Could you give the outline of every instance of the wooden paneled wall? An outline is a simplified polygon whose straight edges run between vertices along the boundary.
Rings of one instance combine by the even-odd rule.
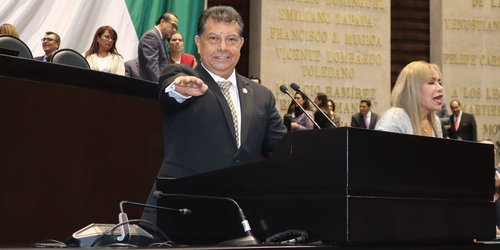
[[[410,1],[404,0],[392,0],[391,3],[391,89],[394,84],[401,69],[411,61],[420,60],[430,61],[430,27],[429,0],[414,0]]]

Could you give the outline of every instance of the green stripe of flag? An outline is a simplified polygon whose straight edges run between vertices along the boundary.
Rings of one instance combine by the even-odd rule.
[[[197,30],[197,24],[199,16],[205,7],[205,0],[125,0],[130,15],[139,39],[143,33],[155,26],[155,21],[164,13],[168,11],[175,14],[179,20],[179,32],[184,36],[184,52],[197,55],[197,49],[194,40]]]

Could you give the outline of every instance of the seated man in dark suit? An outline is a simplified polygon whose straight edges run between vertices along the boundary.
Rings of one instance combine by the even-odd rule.
[[[45,53],[43,56],[36,57],[33,59],[48,62],[50,57],[52,53],[59,49],[59,48],[61,41],[60,37],[57,33],[49,31],[45,32],[45,36],[41,39],[42,43],[43,51],[44,49]]]
[[[450,108],[453,114],[449,117],[449,121],[450,127],[448,133],[449,138],[454,139],[472,141],[477,141],[477,127],[474,115],[467,113],[461,111],[461,103],[457,100],[452,100],[450,103]]]

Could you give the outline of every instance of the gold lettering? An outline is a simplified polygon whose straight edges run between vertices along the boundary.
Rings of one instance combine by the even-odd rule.
[[[350,33],[346,33],[345,36],[345,44],[348,45],[372,46],[380,47],[382,46],[380,37],[373,35],[358,34]]]
[[[303,61],[320,61],[321,57],[321,51],[318,49],[308,49],[288,48],[276,48],[276,54],[277,58],[282,60]]]
[[[319,4],[320,2],[320,0],[283,0],[281,1],[294,2],[300,3],[311,4]]]
[[[332,35],[333,35],[332,38],[332,43],[336,43],[336,44],[340,43],[338,34],[337,32],[333,32]]]
[[[355,73],[354,68],[341,67],[329,66],[305,65],[301,65],[301,69],[302,73],[303,76],[312,77],[332,78],[341,79],[354,79],[355,77]]]
[[[486,135],[499,135],[500,133],[500,124],[483,124],[483,134]]]
[[[383,9],[385,8],[383,0],[325,0],[326,5],[332,5],[342,7],[362,8]]]
[[[474,114],[475,115],[479,116],[498,117],[500,116],[500,105],[480,104],[474,104],[470,105],[464,105],[463,108],[464,112],[469,112]]]
[[[484,3],[483,0],[472,0],[472,6],[475,7],[483,7]]]
[[[276,40],[284,40],[299,41],[316,42],[320,42],[325,43],[328,39],[328,33],[324,31],[295,28],[290,28],[270,27],[270,38]]]
[[[472,88],[464,87],[464,98],[468,99],[471,98],[480,98],[481,96],[481,89],[479,88]]]
[[[279,19],[285,21],[311,22],[314,23],[323,23],[330,24],[331,20],[330,13],[325,11],[317,10],[302,9],[294,8],[279,8]]]
[[[500,88],[486,88],[486,99],[489,100],[499,100],[500,98]]]
[[[480,61],[480,65],[485,66],[489,66],[500,67],[500,55],[481,55],[480,58],[479,63]]]
[[[380,65],[382,62],[382,58],[381,54],[367,53],[349,52],[337,51],[333,51],[327,50],[327,62],[343,63],[348,64],[361,64],[376,65]]]
[[[336,24],[339,25],[353,26],[362,27],[370,27],[370,28],[374,27],[374,23],[372,18],[371,16],[361,15],[342,13],[337,13],[335,16]]]
[[[445,28],[450,29],[458,30],[475,31],[500,31],[500,20],[496,20],[474,19],[470,19],[450,18],[444,18]]]
[[[446,64],[450,64],[471,65],[475,65],[477,60],[477,56],[472,54],[465,54],[447,53],[443,53],[443,62]]]

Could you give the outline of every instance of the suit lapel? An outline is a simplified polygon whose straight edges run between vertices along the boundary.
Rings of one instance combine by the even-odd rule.
[[[236,147],[236,140],[234,126],[233,124],[231,112],[228,104],[219,86],[206,70],[199,64],[196,68],[196,70],[207,85],[210,91],[213,93],[219,104],[219,106],[224,114],[225,120],[229,130],[230,130]]]
[[[237,83],[240,102],[241,111],[241,145],[245,145],[244,144],[248,136],[249,129],[252,122],[252,118],[254,103],[254,99],[253,97],[254,93],[252,88],[250,88],[249,83],[242,78],[239,74],[236,74]]]

